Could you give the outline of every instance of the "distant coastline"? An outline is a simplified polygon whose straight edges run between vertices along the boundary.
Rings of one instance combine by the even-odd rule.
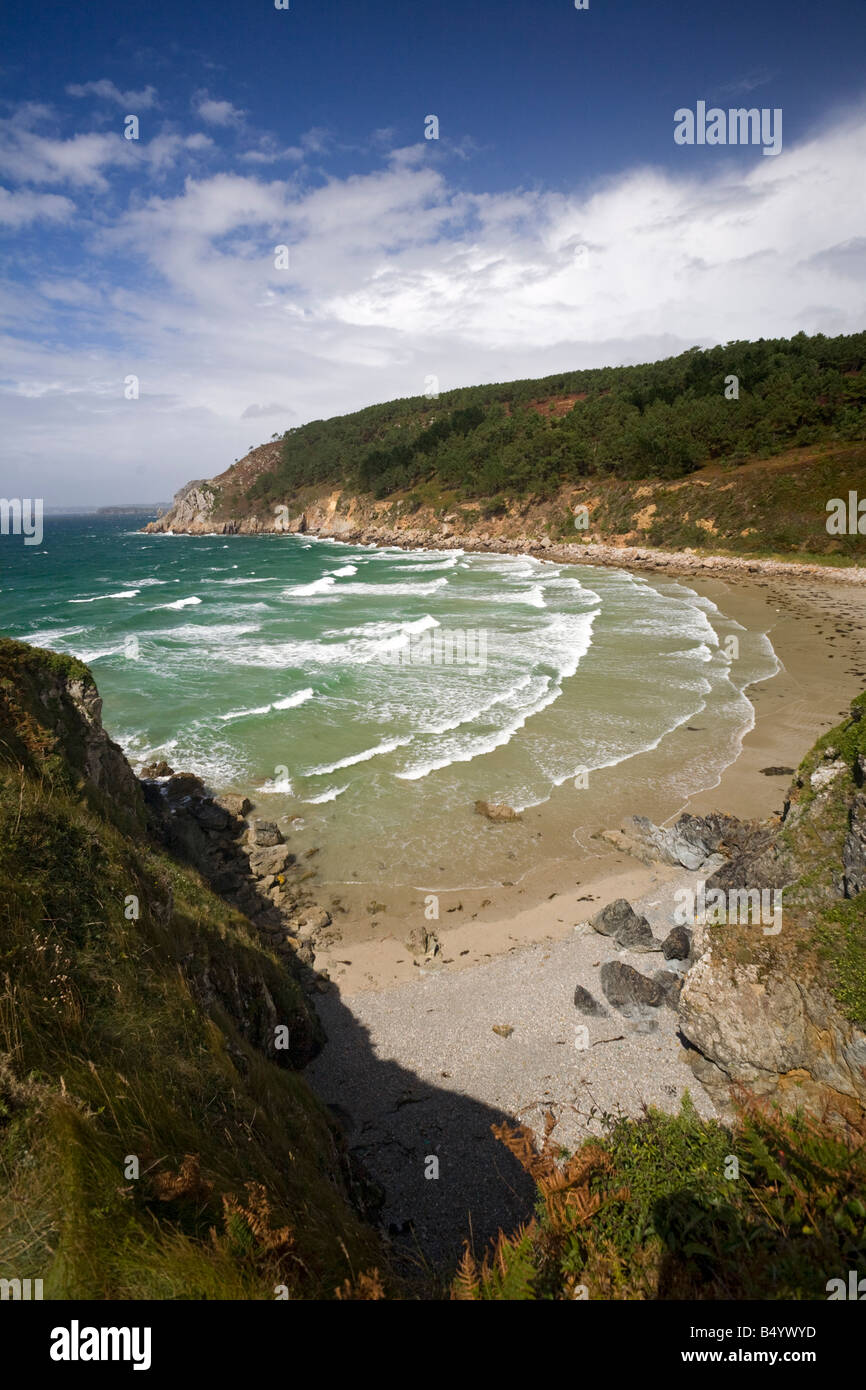
[[[128,515],[157,517],[169,508],[169,503],[150,504],[128,503],[103,506],[97,506],[96,504],[84,505],[55,506],[45,505],[43,509],[45,515],[54,517],[95,515],[106,516],[115,516]]]

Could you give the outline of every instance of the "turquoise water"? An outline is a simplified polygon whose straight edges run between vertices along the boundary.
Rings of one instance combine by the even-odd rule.
[[[712,785],[753,719],[747,686],[778,668],[767,638],[746,632],[685,586],[671,581],[653,585],[623,572],[537,561],[530,558],[381,549],[294,537],[149,536],[131,529],[130,518],[47,518],[42,547],[25,546],[20,537],[0,537],[0,593],[5,634],[80,657],[90,664],[104,699],[104,723],[136,766],[163,757],[177,770],[195,770],[216,788],[249,790],[262,813],[328,837],[332,876],[350,878],[375,870],[415,884],[434,871],[464,877],[484,853],[466,839],[473,802],[477,797],[522,808],[542,805],[577,777],[626,762],[699,715],[707,736],[694,743],[694,785]],[[449,642],[466,644],[471,661],[432,660]],[[740,646],[733,658],[728,648],[732,633]],[[350,855],[342,870],[333,856]]]

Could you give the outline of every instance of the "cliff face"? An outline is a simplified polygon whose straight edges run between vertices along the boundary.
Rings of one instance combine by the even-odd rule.
[[[866,450],[862,445],[841,445],[819,450],[800,449],[768,460],[758,459],[732,470],[710,465],[676,481],[597,475],[564,486],[543,500],[529,496],[467,500],[429,485],[380,500],[342,487],[298,489],[277,505],[256,500],[256,487],[280,466],[280,444],[273,442],[258,448],[214,479],[190,483],[177,494],[171,509],[144,529],[153,532],[240,535],[301,533],[353,542],[446,549],[459,546],[504,553],[529,550],[555,558],[642,568],[674,568],[687,573],[709,568],[746,572],[760,565],[779,573],[827,573],[809,561],[818,554],[830,557],[839,546],[826,529],[822,499],[846,495],[862,479]],[[866,538],[846,538],[851,567],[833,569],[834,577],[857,583],[866,582]],[[770,551],[779,559],[759,559]]]
[[[210,890],[143,796],[141,785],[101,726],[99,697],[87,668],[67,657],[0,640],[0,1150],[0,1273],[44,1280],[46,1298],[273,1298],[275,1286],[284,1284],[292,1298],[332,1296],[337,1285],[383,1260],[376,1236],[357,1214],[368,1195],[336,1124],[297,1072],[321,1046],[322,1030],[305,995],[296,964],[267,948],[247,917]]]
[[[118,745],[109,739],[101,723],[102,701],[88,669],[82,663],[5,639],[0,640],[0,721],[7,755],[18,761],[27,772],[55,776],[62,787],[80,790],[93,804],[102,808],[115,823],[129,829],[143,826],[145,817],[141,788]]]
[[[692,1062],[700,1079],[724,1101],[735,1083],[790,1108],[800,1105],[839,1119],[857,1119],[866,1108],[866,791],[866,695],[855,700],[850,718],[822,738],[802,763],[788,797],[782,822],[768,835],[768,826],[753,827],[740,837],[732,855],[706,882],[706,891],[721,890],[729,901],[738,890],[781,892],[779,920],[763,926],[746,923],[698,924],[692,945],[696,962],[688,973],[680,1002],[681,1030],[693,1049]]]

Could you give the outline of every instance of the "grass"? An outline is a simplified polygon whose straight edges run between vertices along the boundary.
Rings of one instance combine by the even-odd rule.
[[[306,1052],[321,1035],[297,979],[255,940],[245,919],[212,894],[194,871],[172,860],[140,827],[130,833],[93,806],[74,765],[64,761],[51,721],[72,718],[62,704],[29,708],[30,682],[73,668],[26,656],[17,690],[21,721],[11,727],[8,692],[0,716],[0,1274],[43,1279],[47,1298],[273,1298],[275,1286],[284,1285],[292,1298],[328,1297],[385,1261],[376,1235],[351,1200],[364,1192],[333,1120],[292,1066],[293,1057],[270,1049],[274,1026],[284,1022]],[[2,643],[0,667],[9,681],[17,654]]]

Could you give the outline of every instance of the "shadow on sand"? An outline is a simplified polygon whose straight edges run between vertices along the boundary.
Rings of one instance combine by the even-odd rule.
[[[454,1269],[467,1237],[479,1257],[500,1229],[511,1232],[533,1215],[536,1187],[508,1150],[491,1132],[491,1125],[515,1118],[460,1092],[428,1083],[395,1061],[377,1057],[368,1033],[336,991],[320,998],[316,1006],[329,1039],[321,1053],[304,1071],[306,1079],[343,1125],[349,1149],[386,1194],[380,1222],[400,1251],[444,1273]]]

